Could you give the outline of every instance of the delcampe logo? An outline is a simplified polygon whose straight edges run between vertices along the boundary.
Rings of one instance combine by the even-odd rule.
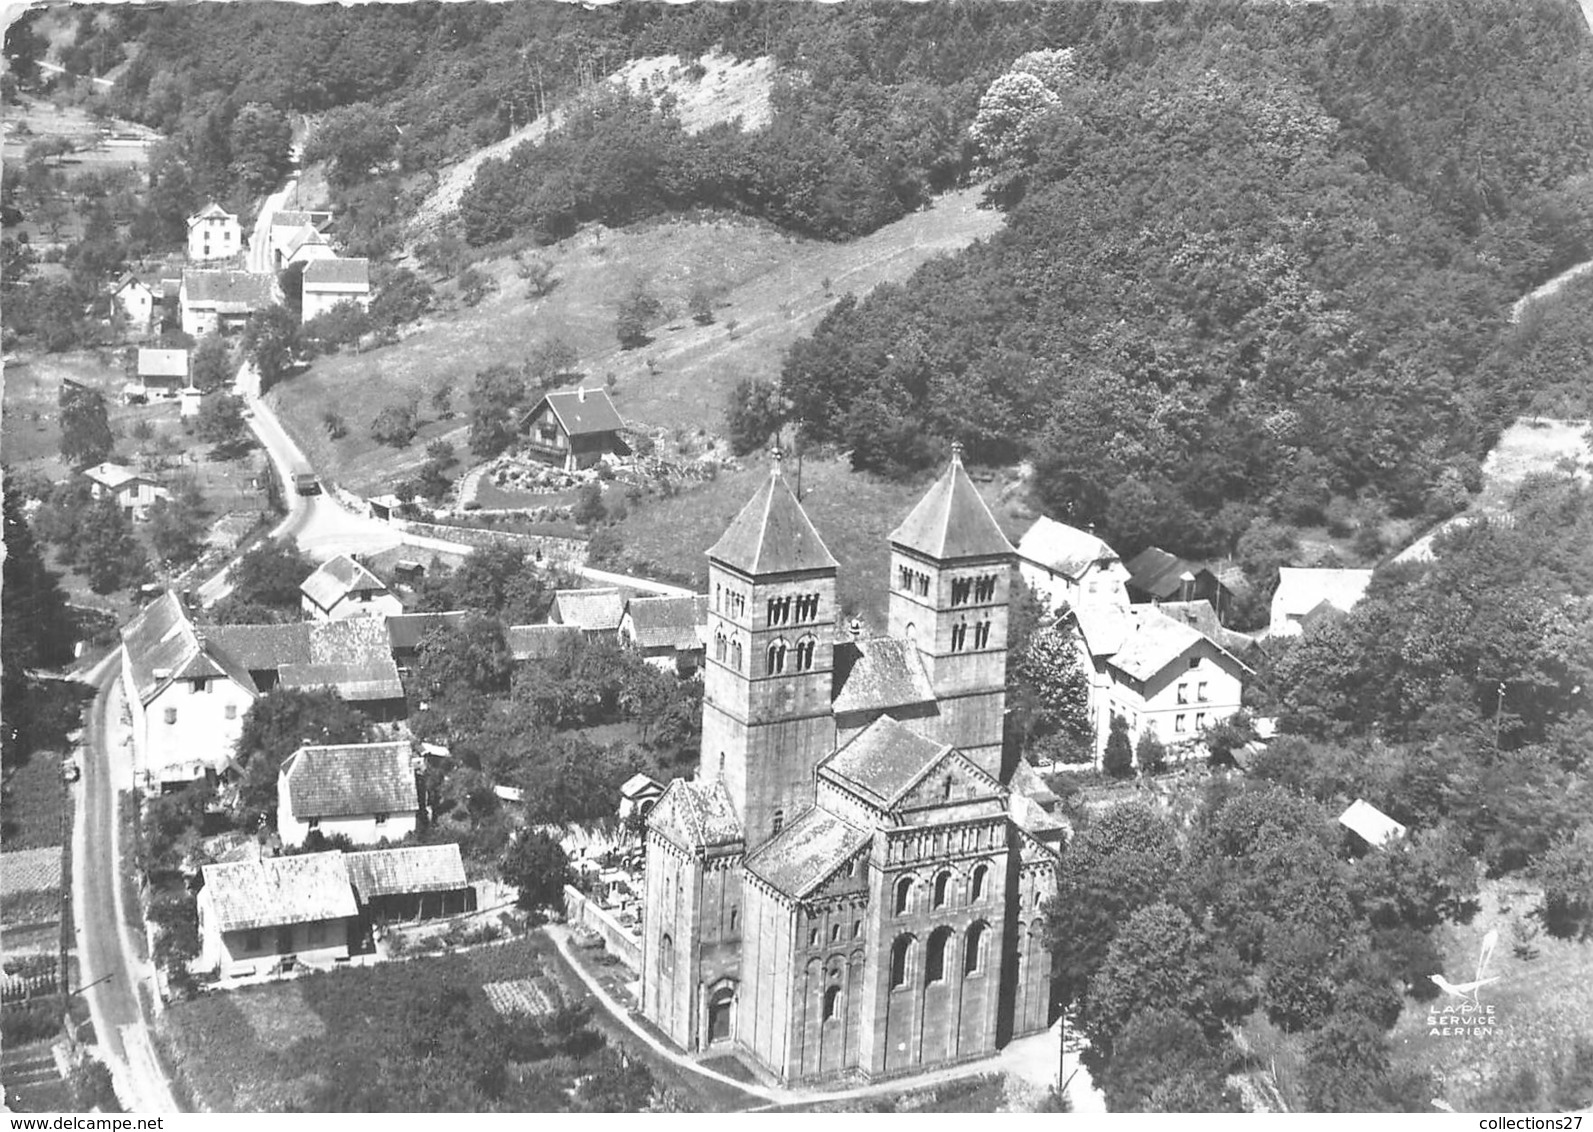
[[[1498,1033],[1498,1019],[1495,1004],[1482,1004],[1481,989],[1499,981],[1503,976],[1486,974],[1498,941],[1498,929],[1492,929],[1486,935],[1481,944],[1475,975],[1470,981],[1453,983],[1442,974],[1431,974],[1430,979],[1450,1000],[1436,1005],[1428,1011],[1429,1036],[1452,1037],[1496,1037]]]

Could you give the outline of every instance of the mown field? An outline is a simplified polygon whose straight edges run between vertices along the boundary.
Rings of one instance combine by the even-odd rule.
[[[317,360],[308,371],[278,386],[268,397],[314,464],[352,490],[376,493],[419,468],[428,442],[444,437],[464,456],[468,453],[468,392],[476,373],[494,364],[520,365],[535,343],[557,335],[576,349],[589,387],[609,383],[622,416],[639,427],[720,433],[729,391],[744,377],[777,380],[784,349],[816,325],[832,304],[847,292],[864,293],[883,281],[903,279],[930,257],[955,250],[997,230],[1003,218],[978,206],[979,189],[945,195],[931,208],[846,245],[798,239],[759,222],[725,217],[676,217],[616,231],[592,227],[542,253],[553,263],[557,287],[543,299],[530,298],[510,259],[487,260],[476,266],[499,286],[475,307],[461,307],[432,316],[398,345]],[[666,306],[649,346],[621,351],[614,332],[615,306],[639,280],[653,290]],[[425,425],[409,448],[385,448],[369,437],[369,423],[382,408],[418,396]],[[717,294],[714,323],[701,327],[688,316],[688,296],[702,282]],[[442,420],[429,403],[438,388],[453,390],[454,420]],[[333,442],[322,424],[327,412],[339,412],[349,425],[348,436]]]

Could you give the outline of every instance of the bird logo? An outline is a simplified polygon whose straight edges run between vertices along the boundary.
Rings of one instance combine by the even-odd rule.
[[[1442,973],[1430,975],[1431,981],[1447,994],[1462,1000],[1469,999],[1480,1007],[1480,988],[1500,980],[1501,976],[1485,977],[1484,972],[1497,944],[1499,934],[1497,929],[1492,929],[1487,933],[1482,942],[1475,977],[1473,981],[1458,984],[1450,983]]]

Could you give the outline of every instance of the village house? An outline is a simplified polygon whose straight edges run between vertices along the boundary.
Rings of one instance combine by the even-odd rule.
[[[583,639],[584,634],[579,626],[558,624],[512,626],[507,629],[506,638],[512,660],[517,663],[550,660],[557,656],[560,650],[573,642]]]
[[[328,257],[312,259],[305,267],[302,278],[302,321],[308,322],[343,302],[353,302],[363,310],[368,310],[370,302],[369,261],[361,257],[349,259]]]
[[[374,722],[391,722],[404,718],[407,709],[402,682],[391,651],[387,630],[382,618],[350,618],[332,621],[314,621],[280,624],[210,626],[208,632],[212,642],[243,668],[262,694],[278,688],[330,688]]]
[[[198,339],[213,333],[228,333],[241,330],[252,314],[273,304],[278,299],[273,278],[236,270],[208,270],[188,269],[183,272],[178,298],[183,332]]]
[[[123,465],[105,462],[83,470],[82,474],[90,483],[90,495],[94,500],[111,499],[128,517],[138,520],[146,519],[149,508],[159,499],[169,498],[169,491],[152,478]]]
[[[1315,620],[1349,612],[1364,596],[1373,576],[1372,569],[1308,568],[1280,567],[1279,582],[1272,599],[1268,635],[1272,637],[1298,635]]]
[[[199,967],[223,977],[242,977],[268,973],[281,966],[296,964],[327,968],[347,960],[359,936],[359,912],[342,852],[269,857],[203,866],[203,885],[196,899],[200,941]]]
[[[477,910],[476,892],[468,881],[458,845],[453,843],[351,852],[344,854],[349,877],[365,924],[376,926],[471,913]]]
[[[401,840],[416,830],[419,807],[416,773],[408,741],[325,746],[303,745],[283,762],[279,772],[277,830],[285,845],[301,846],[313,831],[325,837],[342,835],[358,846]]]
[[[176,397],[189,383],[189,355],[186,349],[170,349],[140,348],[137,353],[136,368],[137,384],[143,389],[146,396]]]
[[[1155,735],[1172,753],[1198,742],[1203,731],[1240,711],[1243,681],[1252,672],[1238,658],[1185,620],[1166,615],[1159,607],[1140,605],[1125,609],[1085,608],[1073,612],[1083,662],[1090,679],[1089,710],[1097,766],[1101,764],[1114,715],[1125,721],[1132,744],[1148,733]]]
[[[1100,538],[1090,533],[1043,516],[1033,523],[1018,543],[1019,572],[1025,583],[1052,611],[1065,604],[1072,609],[1086,604],[1128,605],[1126,585],[1130,575],[1117,554]]]
[[[134,778],[146,791],[179,786],[222,771],[230,763],[243,718],[260,692],[246,668],[191,622],[176,595],[169,590],[132,620],[122,631],[121,676],[125,700],[132,716]]]
[[[1193,627],[1246,664],[1251,663],[1252,655],[1260,648],[1257,637],[1229,629],[1221,624],[1214,607],[1207,600],[1188,602],[1162,602],[1157,606],[1163,614]]]
[[[276,252],[279,270],[301,263],[307,264],[312,261],[337,258],[336,252],[327,238],[313,227],[305,225],[289,233]],[[280,230],[273,228],[273,237]]]
[[[294,262],[335,255],[323,233],[332,213],[297,210],[279,210],[273,214],[269,231],[270,259],[273,270],[279,272]],[[317,249],[305,254],[305,248]]]
[[[427,635],[437,630],[451,630],[459,628],[471,614],[464,611],[390,614],[385,620],[391,654],[401,673],[409,670],[417,659],[420,644]]]
[[[241,226],[236,215],[228,213],[217,204],[213,203],[187,220],[188,241],[187,252],[190,261],[205,261],[227,259],[240,254],[244,249]]]
[[[318,620],[335,620],[352,617],[383,617],[404,613],[403,603],[382,580],[349,555],[338,555],[319,566],[301,585],[301,605],[306,616]]]
[[[157,292],[146,283],[130,273],[124,273],[112,287],[112,297],[128,324],[130,330],[136,334],[146,333],[152,322],[158,302]]]
[[[1225,616],[1232,602],[1233,592],[1207,564],[1181,558],[1159,548],[1149,547],[1127,562],[1128,577],[1126,587],[1129,599],[1134,602],[1197,601],[1209,601],[1221,617]]]
[[[594,466],[606,455],[629,456],[630,450],[619,435],[623,422],[606,391],[582,389],[545,394],[522,418],[519,430],[527,437],[526,450],[536,459],[573,471]]]
[[[612,639],[616,638],[625,607],[624,600],[616,588],[589,588],[570,590],[557,590],[549,611],[549,623],[577,627],[585,633],[588,639]]]
[[[699,595],[633,598],[627,603],[617,628],[619,639],[639,652],[646,662],[663,671],[686,675],[700,668],[704,651],[704,631],[707,621],[707,596]]]

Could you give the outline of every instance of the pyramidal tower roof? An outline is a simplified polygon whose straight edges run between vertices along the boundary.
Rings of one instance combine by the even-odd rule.
[[[950,464],[900,526],[889,535],[890,542],[938,561],[1013,554],[1013,549],[963,468],[960,456],[961,445],[954,445]]]
[[[707,553],[711,559],[750,575],[836,569],[838,565],[822,541],[805,512],[781,474],[779,452],[775,452],[773,472],[732,522],[724,534]]]

